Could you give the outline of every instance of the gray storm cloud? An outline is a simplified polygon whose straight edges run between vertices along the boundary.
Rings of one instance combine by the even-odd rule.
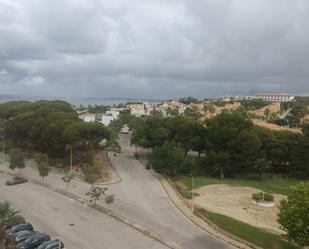
[[[298,94],[309,94],[309,0],[193,0],[115,0],[111,1],[93,0],[0,0],[0,88],[2,93],[68,96],[171,98],[189,95],[200,97],[210,97],[226,94],[249,94],[253,91],[289,91]]]

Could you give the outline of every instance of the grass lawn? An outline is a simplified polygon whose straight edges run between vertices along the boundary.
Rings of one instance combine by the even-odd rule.
[[[266,192],[270,192],[278,194],[286,195],[290,193],[295,185],[302,181],[295,179],[266,179],[261,181],[249,179],[226,178],[222,180],[220,179],[209,177],[205,177],[201,176],[195,178],[195,188],[208,185],[215,184],[226,184],[232,186],[240,186],[251,187],[259,189]],[[173,179],[174,182],[183,184],[191,191],[191,176],[178,176]]]
[[[219,227],[233,235],[265,249],[298,249],[300,248],[287,242],[283,240],[278,236],[267,232],[263,230],[247,224],[224,215],[209,212],[203,209],[196,210],[197,214],[203,218],[207,217],[206,218],[211,221]]]

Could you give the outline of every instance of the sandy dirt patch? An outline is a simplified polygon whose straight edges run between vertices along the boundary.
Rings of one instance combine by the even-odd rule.
[[[95,155],[94,164],[96,165],[94,166],[98,168],[98,172],[100,172],[100,174],[99,178],[96,183],[99,184],[111,184],[116,183],[120,181],[120,178],[110,161],[110,160],[107,155],[107,152],[100,152]]]
[[[255,125],[263,127],[269,129],[277,131],[290,131],[296,133],[302,133],[302,132],[301,128],[284,128],[272,123],[267,123],[266,121],[257,119],[252,119],[252,120]]]
[[[193,191],[200,195],[194,198],[194,202],[197,207],[201,207],[213,212],[226,215],[254,226],[256,226],[277,234],[281,234],[284,232],[279,227],[279,225],[277,221],[278,205],[281,199],[285,198],[286,196],[274,194],[275,200],[275,206],[270,208],[258,207],[251,202],[251,198],[252,194],[261,191],[257,189],[249,187],[234,187],[226,185],[219,184],[215,185],[211,185],[202,187]]]

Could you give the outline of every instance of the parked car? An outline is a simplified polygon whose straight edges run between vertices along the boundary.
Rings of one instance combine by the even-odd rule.
[[[20,243],[24,241],[34,235],[38,234],[38,232],[34,231],[22,231],[19,233],[17,233],[17,235],[15,239],[16,243]],[[23,234],[20,234],[21,233]]]
[[[10,186],[24,183],[28,182],[28,180],[26,178],[17,176],[14,176],[12,177],[6,181],[6,185]]]
[[[41,234],[37,234],[30,237],[24,241],[20,243],[18,243],[18,248],[23,249],[34,249],[41,245],[43,243],[50,240],[50,236],[46,235],[47,234],[43,234],[39,233]]]
[[[21,223],[23,224],[19,224],[15,226],[14,226],[9,230],[9,234],[15,237],[18,232],[26,230],[28,231],[31,230],[29,231],[33,230],[33,226],[31,224],[27,223]]]
[[[56,239],[57,240],[51,240],[43,243],[36,249],[57,249],[64,248],[64,245],[60,240]]]
[[[32,230],[22,230],[24,231],[20,231],[14,234],[15,236],[16,239],[18,236],[22,236],[30,233],[34,233],[33,232]]]

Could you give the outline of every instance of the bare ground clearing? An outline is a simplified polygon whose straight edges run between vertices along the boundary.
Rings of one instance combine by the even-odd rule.
[[[200,207],[213,212],[229,216],[233,218],[244,222],[251,225],[259,227],[273,233],[281,234],[284,232],[279,227],[279,225],[277,221],[278,205],[281,199],[286,197],[282,195],[274,194],[275,200],[275,206],[270,208],[258,207],[251,202],[251,198],[252,194],[261,191],[257,189],[249,187],[235,187],[219,184],[200,187],[193,192],[200,194],[194,200],[195,206]]]
[[[100,176],[98,180],[97,181],[98,184],[110,184],[117,183],[121,180],[110,161],[110,160],[107,155],[107,152],[100,152],[95,155],[95,159],[94,162],[95,166],[99,168]]]

